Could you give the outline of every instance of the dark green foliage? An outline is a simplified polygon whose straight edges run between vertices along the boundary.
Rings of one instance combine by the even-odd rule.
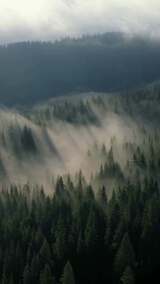
[[[107,201],[108,201],[106,192],[106,188],[103,186],[99,188],[97,196],[97,199],[102,207],[103,207],[104,211],[107,207]]]
[[[63,274],[61,282],[63,284],[75,284],[75,282],[73,270],[71,265],[70,262],[66,262],[68,263],[65,265]]]
[[[123,238],[121,242],[120,246],[116,255],[115,262],[115,272],[121,275],[125,268],[126,267],[128,266],[133,267],[135,266],[135,256],[133,248],[129,238],[128,233],[126,233]]]
[[[38,150],[37,149],[34,139],[31,129],[26,126],[25,126],[22,131],[21,136],[21,143],[24,150],[25,151],[30,153],[34,153]]]
[[[23,277],[23,284],[30,284],[32,280],[31,279],[31,273],[28,265],[27,264],[24,270]]]
[[[39,260],[42,267],[46,266],[44,265],[46,264],[50,264],[51,260],[51,254],[49,245],[47,241],[48,240],[44,240],[44,241],[40,249],[39,254]]]
[[[100,35],[84,37],[77,39],[68,39],[53,43],[42,43],[38,42],[32,43],[31,42],[12,44],[7,46],[0,47],[0,85],[1,103],[10,105],[25,104],[32,104],[38,101],[47,99],[52,97],[71,92],[85,91],[92,90],[100,92],[106,92],[136,87],[153,81],[159,79],[160,75],[160,47],[159,42],[137,37],[127,40],[126,37],[119,33],[107,33]],[[71,116],[75,112],[71,110]],[[46,116],[50,117],[49,112]],[[115,111],[117,108],[115,103],[115,105]]]
[[[84,100],[77,101],[79,102],[74,104],[71,100],[69,101],[65,101],[64,103],[54,104],[52,108],[50,107],[50,111],[52,111],[52,116],[60,120],[68,122],[68,123],[82,125],[89,124],[89,123],[97,125],[99,124],[99,121],[96,115],[92,109],[89,103],[82,101]],[[46,116],[46,120],[48,120],[47,118]]]
[[[131,268],[130,267],[129,265],[125,270],[121,278],[121,283],[124,284],[135,284],[135,281],[133,272]]]
[[[3,179],[6,175],[6,171],[3,163],[1,159],[1,156],[0,158],[0,178]]]
[[[44,268],[40,274],[40,284],[55,284],[55,282],[51,272],[50,267],[46,264]]]
[[[2,283],[46,284],[53,283],[64,283],[62,284],[81,283],[86,284],[91,283],[95,284],[102,283],[117,283],[128,284],[151,283],[153,275],[159,276],[160,232],[160,193],[159,186],[156,180],[145,178],[139,183],[130,183],[113,192],[110,198],[106,198],[106,191],[103,186],[96,195],[94,193],[92,187],[85,182],[81,172],[79,174],[78,189],[77,184],[72,181],[71,177],[67,177],[66,183],[62,177],[58,178],[54,196],[47,196],[41,188],[36,190],[31,195],[31,190],[28,185],[18,190],[14,185],[8,190],[2,190],[0,193],[0,210],[1,214],[0,227],[1,232],[0,237],[0,278]],[[81,195],[77,194],[77,190],[80,190]],[[73,267],[69,264],[68,260],[72,263]]]
[[[99,177],[99,179],[113,178],[117,180],[123,180],[124,178],[123,173],[119,164],[115,161],[113,153],[113,151],[112,146],[108,152],[107,153],[104,147],[103,145],[102,152],[103,157],[105,157],[105,161],[104,165],[101,165],[98,177]]]
[[[87,249],[92,251],[93,250],[96,248],[97,240],[97,225],[99,224],[96,224],[96,216],[95,212],[91,209],[90,211],[86,225],[85,231],[84,234],[85,241],[85,245]]]

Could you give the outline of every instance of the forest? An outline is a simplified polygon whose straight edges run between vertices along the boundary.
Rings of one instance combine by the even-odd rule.
[[[119,91],[143,86],[154,81],[159,80],[160,76],[160,42],[145,36],[131,36],[121,33],[111,32],[102,34],[83,36],[80,38],[67,38],[53,42],[22,42],[0,46],[0,105],[4,104],[9,106],[22,105],[30,105],[35,104],[53,97],[58,97],[65,94],[71,93],[75,94],[88,91],[101,92]]]
[[[97,284],[101,283],[126,284],[153,283],[153,277],[159,281],[160,229],[160,131],[159,127],[160,117],[160,87],[158,82],[141,88],[116,94],[85,93],[85,95],[56,98],[31,108],[23,107],[14,110],[3,108],[0,111],[0,177],[1,181],[0,206],[0,284]]]
[[[160,284],[160,0],[11,0],[0,0],[0,284]]]
[[[0,226],[1,230],[0,243],[0,269],[1,283],[23,283],[27,284],[36,283],[44,284],[57,283],[69,284],[76,283],[122,283],[126,284],[139,283],[152,283],[153,275],[159,279],[160,228],[160,192],[158,182],[154,177],[142,179],[138,178],[135,182],[128,180],[125,186],[116,187],[108,199],[105,186],[101,187],[95,193],[93,187],[86,183],[85,179],[80,171],[74,183],[69,174],[65,179],[59,176],[56,182],[54,193],[48,196],[43,188],[31,188],[27,185],[21,188],[12,185],[9,190],[3,189],[0,194],[0,209],[1,217]]]

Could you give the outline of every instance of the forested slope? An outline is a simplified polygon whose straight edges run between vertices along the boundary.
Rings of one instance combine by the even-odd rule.
[[[95,284],[104,283],[117,284],[152,283],[154,277],[159,279],[160,229],[160,94],[159,82],[129,93],[113,94],[106,94],[88,93],[83,95],[57,98],[35,106],[31,108],[22,108],[14,110],[1,108],[0,113],[0,257],[0,283],[6,284],[75,284]]]
[[[1,119],[0,126],[0,139],[1,143],[0,152],[0,167],[1,181],[5,183],[25,183],[28,181],[45,185],[50,189],[53,185],[53,179],[59,174],[66,174],[70,173],[73,177],[82,168],[88,181],[91,179],[96,180],[96,184],[108,177],[112,188],[117,180],[114,175],[123,183],[129,175],[133,177],[139,172],[143,175],[151,169],[155,167],[154,173],[158,174],[160,163],[160,143],[159,122],[160,118],[159,103],[159,88],[157,84],[131,93],[118,95],[106,94],[86,94],[84,96],[55,99],[31,109],[19,110],[14,110],[1,109],[0,114]],[[30,166],[30,163],[34,168],[34,172]]]
[[[91,186],[85,183],[82,175],[79,175],[75,184],[68,175],[66,182],[61,177],[57,180],[54,195],[53,193],[48,197],[42,188],[30,188],[27,185],[18,189],[13,185],[9,191],[3,190],[0,194],[0,211],[1,215],[0,226],[1,230],[0,243],[0,275],[1,283],[48,284],[58,283],[67,284],[81,283],[86,284],[90,283],[94,284],[103,283],[122,283],[126,284],[141,283],[152,283],[154,276],[159,280],[160,229],[160,190],[154,174],[151,178],[147,177],[133,181],[128,181],[124,187],[117,186],[111,197],[107,198],[105,187],[100,187],[96,194]]]
[[[12,44],[0,47],[0,103],[8,105],[27,104],[31,105],[36,102],[43,101],[54,96],[58,96],[72,92],[75,94],[84,91],[106,92],[132,88],[144,85],[160,78],[160,43],[156,40],[152,40],[148,38],[136,37],[129,37],[123,34],[117,33],[107,33],[102,35],[83,37],[79,39],[66,39],[58,42],[52,43],[33,42]]]

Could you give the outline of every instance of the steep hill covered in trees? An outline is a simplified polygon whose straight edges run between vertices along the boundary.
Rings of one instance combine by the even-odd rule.
[[[31,108],[13,110],[1,108],[0,113],[0,249],[0,284],[96,284],[102,283],[119,284],[151,284],[154,277],[159,279],[160,227],[160,88],[158,83],[129,93],[114,94],[104,94],[88,93],[84,95],[56,98]]]
[[[58,99],[53,99],[48,102],[32,108],[16,111],[4,109],[0,110],[0,139],[1,143],[0,152],[0,171],[2,183],[26,183],[28,182],[42,184],[51,189],[57,175],[64,175],[69,173],[73,176],[82,169],[86,179],[96,183],[96,185],[108,183],[108,191],[114,187],[115,183],[125,183],[128,177],[134,178],[137,174],[143,175],[152,170],[158,174],[160,163],[160,141],[159,123],[160,119],[159,100],[160,100],[158,83],[129,94],[114,95],[110,94],[88,94]],[[33,168],[29,166],[32,164]]]

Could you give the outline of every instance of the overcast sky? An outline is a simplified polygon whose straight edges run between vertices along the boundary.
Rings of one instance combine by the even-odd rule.
[[[120,31],[132,33],[143,33],[153,35],[160,35],[160,0],[0,0],[0,43],[8,42],[30,40],[54,40],[54,39],[66,36],[78,36],[87,33],[93,33],[109,31]]]

